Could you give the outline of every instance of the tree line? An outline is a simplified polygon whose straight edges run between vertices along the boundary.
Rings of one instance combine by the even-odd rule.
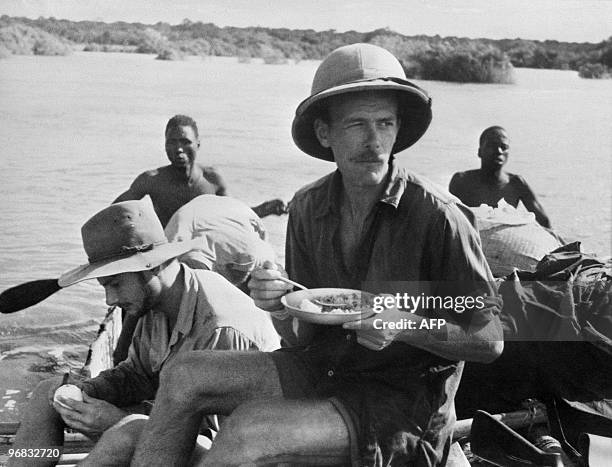
[[[356,42],[367,42],[383,46],[398,56],[409,78],[467,82],[512,82],[512,67],[520,67],[576,70],[584,77],[609,77],[612,66],[612,37],[597,43],[573,43],[550,40],[538,41],[519,39],[476,39],[419,35],[406,36],[387,29],[379,29],[368,32],[349,31],[345,32],[256,27],[219,27],[212,23],[194,22],[187,19],[176,25],[160,22],[151,25],[125,22],[73,21],[51,18],[30,19],[3,15],[0,19],[0,55],[10,53],[32,53],[61,54],[75,48],[94,51],[117,51],[156,54],[159,59],[179,59],[186,55],[217,56],[237,56],[242,62],[261,57],[267,63],[281,63],[291,60],[320,60],[337,47]]]

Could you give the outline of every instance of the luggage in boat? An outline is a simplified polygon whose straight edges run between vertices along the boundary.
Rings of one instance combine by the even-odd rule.
[[[495,278],[505,276],[517,269],[525,271],[533,271],[541,258],[561,245],[558,239],[547,230],[536,222],[534,213],[527,211],[520,201],[516,209],[502,199],[496,208],[485,205],[472,209],[477,219],[477,224],[481,239],[483,251]]]

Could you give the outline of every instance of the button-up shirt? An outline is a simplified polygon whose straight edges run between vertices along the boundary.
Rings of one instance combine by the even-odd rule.
[[[366,290],[376,293],[396,293],[398,285],[415,284],[426,285],[431,295],[488,295],[483,308],[457,312],[453,310],[427,310],[430,317],[441,317],[464,326],[487,324],[500,310],[500,302],[496,297],[492,276],[481,249],[471,212],[454,197],[425,180],[398,166],[391,161],[386,189],[374,207],[372,220],[366,228],[351,264],[345,264],[340,243],[340,207],[342,177],[339,170],[299,190],[290,206],[286,247],[286,268],[291,278],[309,287],[338,287]],[[362,441],[362,454],[366,459],[377,445],[391,446],[398,433],[409,430],[398,415],[400,411],[422,430],[422,440],[442,457],[444,441],[450,438],[454,416],[452,402],[463,366],[402,342],[393,343],[381,351],[372,351],[362,346],[341,326],[318,326],[312,339],[302,351],[311,371],[319,378],[319,396],[339,397],[356,411],[363,414],[361,432],[368,438]],[[360,390],[366,394],[371,383],[378,388],[368,395],[358,396]]]
[[[161,310],[150,311],[141,318],[134,333],[127,359],[114,368],[103,372],[96,377],[83,383],[83,389],[90,395],[118,406],[132,405],[148,399],[153,399],[158,386],[160,369],[181,352],[209,349],[224,350],[252,350],[271,351],[279,348],[279,338],[267,313],[255,306],[252,300],[217,273],[203,270],[193,270],[182,264],[185,288],[174,328],[170,328],[166,314]]]

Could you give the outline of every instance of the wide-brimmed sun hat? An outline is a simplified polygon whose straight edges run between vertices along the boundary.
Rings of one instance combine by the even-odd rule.
[[[83,245],[88,258],[88,263],[64,272],[57,281],[61,287],[66,287],[81,281],[128,272],[135,272],[153,269],[168,260],[179,256],[201,245],[201,239],[178,242],[168,242],[162,225],[148,196],[140,200],[120,202],[109,206],[95,215],[84,224],[81,230]]]
[[[407,80],[401,64],[389,51],[371,44],[358,43],[341,47],[330,53],[319,66],[314,77],[310,96],[298,105],[292,127],[292,135],[295,143],[304,152],[314,157],[329,161],[334,161],[331,149],[322,146],[315,135],[313,123],[320,116],[324,100],[332,96],[351,92],[385,90],[395,91],[400,101],[398,107],[401,124],[392,152],[394,154],[411,146],[425,133],[431,121],[431,100],[426,91]]]

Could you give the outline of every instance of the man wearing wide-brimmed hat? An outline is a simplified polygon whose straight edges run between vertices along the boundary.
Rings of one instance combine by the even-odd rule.
[[[182,353],[196,349],[235,350],[273,350],[279,347],[279,339],[267,313],[255,307],[251,299],[218,274],[211,271],[189,269],[176,258],[202,245],[202,239],[168,242],[150,199],[146,196],[143,200],[122,202],[110,206],[93,216],[82,228],[83,245],[88,257],[88,263],[61,274],[59,285],[66,287],[88,279],[97,279],[104,288],[108,306],[121,306],[126,313],[140,317],[126,360],[96,377],[77,383],[83,392],[83,402],[63,398],[51,404],[48,397],[61,383],[54,379],[43,382],[36,388],[16,438],[15,448],[34,448],[63,445],[63,424],[95,438],[128,414],[123,408],[155,398],[161,368]]]
[[[257,266],[261,266],[266,260],[274,261],[276,256],[272,246],[267,241],[266,228],[259,216],[243,202],[232,197],[206,194],[196,197],[178,209],[171,217],[164,229],[166,237],[172,242],[201,238],[202,242],[197,248],[180,256],[178,260],[194,269],[204,269],[217,272],[242,291],[248,293],[247,281],[252,270]],[[138,318],[128,314],[123,318],[121,335],[113,354],[113,359],[117,363],[125,359]]]
[[[410,314],[393,306],[372,318],[339,326],[325,326],[289,319],[278,299],[289,291],[286,283],[278,279],[283,272],[273,264],[254,271],[249,286],[256,303],[273,314],[277,328],[294,347],[254,355],[247,366],[240,356],[224,355],[222,367],[211,352],[194,352],[179,359],[162,373],[158,402],[140,440],[132,465],[183,465],[190,454],[200,416],[209,412],[231,413],[200,465],[260,465],[277,462],[371,466],[440,465],[446,463],[454,420],[453,397],[462,371],[462,360],[491,361],[499,355],[503,346],[498,314],[500,304],[490,283],[491,275],[479,245],[478,235],[468,221],[469,213],[454,197],[398,166],[393,155],[413,145],[425,132],[431,119],[431,100],[423,89],[407,81],[400,63],[388,51],[370,44],[355,44],[334,50],[320,65],[314,79],[311,96],[298,105],[292,131],[295,144],[310,156],[336,163],[337,170],[300,190],[291,203],[286,242],[286,267],[290,277],[309,287],[342,287],[395,294],[399,281],[422,281],[432,294],[444,296],[459,304],[464,295],[483,306],[476,309],[433,309]],[[384,322],[410,318],[420,329],[375,328],[374,317]],[[423,328],[428,318],[446,319],[447,325],[435,333]],[[171,433],[163,432],[167,425],[174,426]]]

